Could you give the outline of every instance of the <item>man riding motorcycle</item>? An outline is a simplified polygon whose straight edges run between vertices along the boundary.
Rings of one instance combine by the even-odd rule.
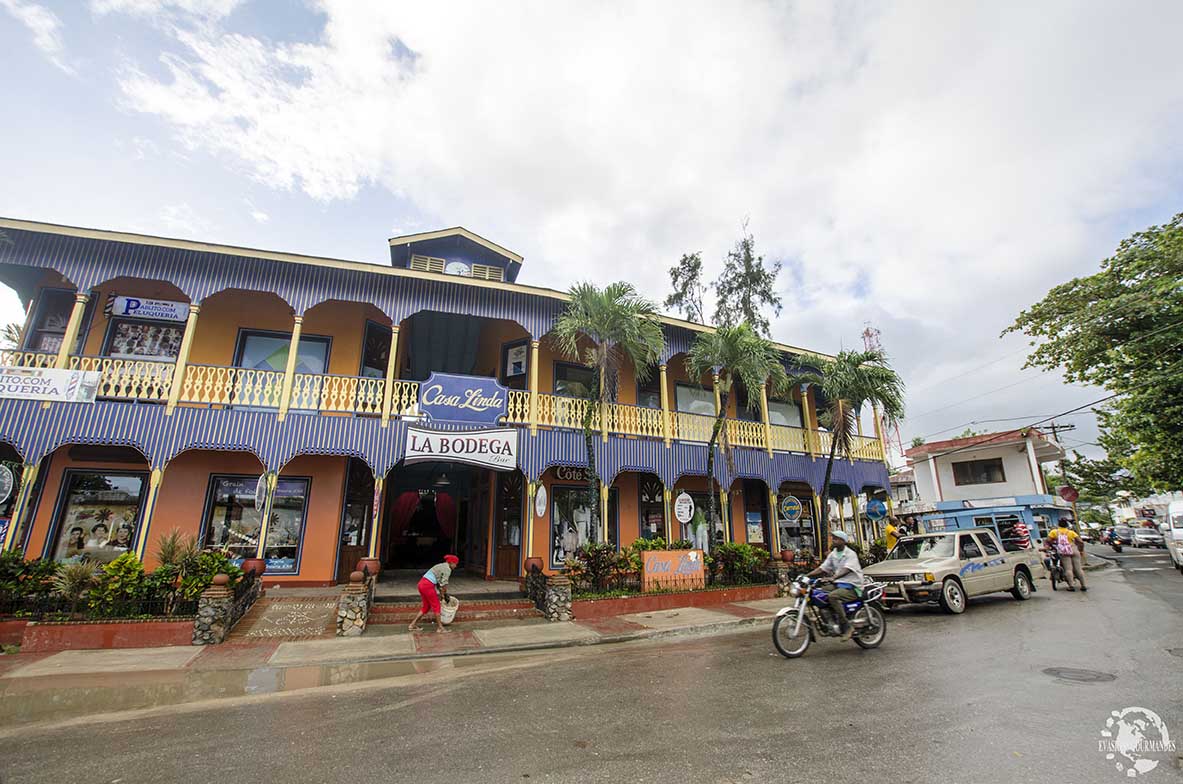
[[[860,562],[853,549],[847,547],[848,536],[843,530],[835,530],[831,532],[834,548],[818,568],[810,572],[807,576],[814,577],[826,574],[836,587],[828,593],[828,602],[841,630],[841,640],[849,641],[854,633],[846,614],[844,604],[858,599],[864,580]]]

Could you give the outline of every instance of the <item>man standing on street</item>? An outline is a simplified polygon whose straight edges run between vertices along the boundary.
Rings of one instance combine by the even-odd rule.
[[[1065,574],[1065,581],[1068,591],[1075,591],[1074,580],[1079,581],[1081,591],[1087,592],[1082,564],[1081,553],[1083,549],[1083,541],[1071,527],[1072,520],[1066,517],[1061,518],[1057,527],[1048,532],[1048,539],[1059,555]]]
[[[844,604],[858,599],[864,579],[858,557],[853,550],[847,547],[848,536],[843,530],[833,530],[831,534],[833,548],[828,556],[819,567],[808,574],[809,578],[826,574],[834,581],[835,588],[828,593],[828,602],[842,631],[841,640],[846,641],[851,639],[853,632],[846,615]]]

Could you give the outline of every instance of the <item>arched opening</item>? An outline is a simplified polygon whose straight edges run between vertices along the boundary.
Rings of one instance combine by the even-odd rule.
[[[672,488],[673,519],[671,524],[676,540],[691,542],[690,546],[698,549],[709,550],[712,545],[725,542],[725,526],[730,526],[731,505],[722,506],[718,485],[712,488],[707,477],[687,474],[678,478]],[[711,497],[713,493],[721,518],[712,528],[709,524]]]
[[[815,556],[819,551],[816,535],[816,518],[815,493],[810,485],[803,481],[785,481],[778,487],[776,515],[778,522],[779,545],[782,550],[792,550],[796,553],[806,551]]]
[[[425,381],[433,372],[494,378],[507,388],[524,391],[528,388],[530,347],[530,333],[516,321],[427,310],[421,310],[403,319],[400,325],[397,361],[399,379],[410,381]]]
[[[771,552],[774,543],[773,518],[774,511],[771,507],[768,486],[763,480],[751,478],[739,478],[732,483],[730,495],[731,511],[731,518],[733,522],[732,541],[739,543],[745,542]]]

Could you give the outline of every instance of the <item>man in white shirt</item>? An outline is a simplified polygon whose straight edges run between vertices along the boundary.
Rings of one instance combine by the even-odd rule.
[[[845,641],[851,639],[853,632],[846,615],[844,603],[858,600],[864,581],[861,565],[855,552],[847,546],[848,536],[843,530],[835,530],[830,533],[833,544],[831,552],[818,568],[809,573],[809,578],[826,574],[834,583],[834,589],[828,592],[828,601],[842,631],[841,639]]]

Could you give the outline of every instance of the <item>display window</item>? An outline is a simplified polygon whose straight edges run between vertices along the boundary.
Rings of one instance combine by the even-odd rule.
[[[664,513],[665,515],[663,485],[658,477],[650,475],[641,477],[639,487],[640,538],[655,539],[664,537],[665,527]]]
[[[67,469],[64,473],[55,521],[52,558],[60,562],[108,563],[126,552],[134,551],[141,514],[141,502],[146,491],[147,472],[99,471]]]
[[[724,542],[724,526],[729,518],[729,507],[720,507],[720,520],[715,524],[713,532],[709,532],[708,520],[710,509],[710,494],[703,492],[686,491],[694,503],[694,510],[689,522],[680,524],[681,538],[692,542],[697,549],[707,550],[712,542],[717,544]]]
[[[116,318],[111,320],[103,353],[104,356],[127,359],[150,359],[166,361],[176,361],[184,334],[184,323],[147,321],[140,319],[124,319]]]
[[[591,541],[592,510],[589,506],[589,493],[587,485],[573,486],[553,486],[551,490],[551,568],[562,568],[566,559],[574,554],[579,547]],[[608,529],[609,543],[618,548],[618,492],[613,488],[609,491],[608,508]]]
[[[684,384],[678,384],[676,388],[676,408],[678,412],[714,417],[716,414],[713,389],[691,386]]]
[[[236,564],[256,555],[262,519],[261,511],[255,509],[255,492],[258,475],[218,475],[211,478],[203,522],[203,547],[227,550]],[[297,573],[304,530],[311,479],[280,476],[277,481],[264,551],[267,574]]]

